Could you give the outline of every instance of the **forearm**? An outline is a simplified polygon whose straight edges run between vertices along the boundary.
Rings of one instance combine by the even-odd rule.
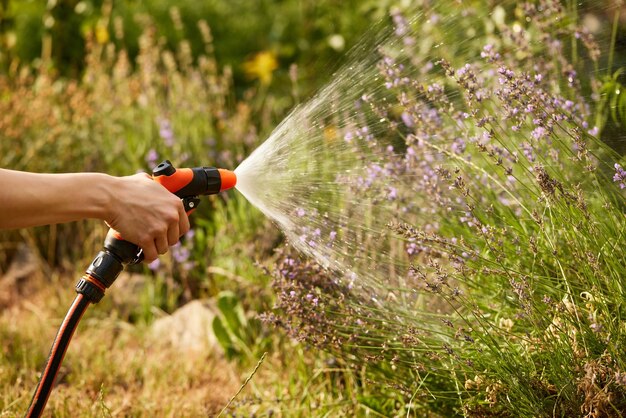
[[[113,200],[111,194],[115,189],[116,178],[104,174],[94,173],[48,174],[39,174],[0,169],[0,228],[17,228],[74,221],[87,218],[107,219]]]

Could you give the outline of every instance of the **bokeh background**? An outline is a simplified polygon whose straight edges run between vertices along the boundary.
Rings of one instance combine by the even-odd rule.
[[[148,170],[166,157],[181,166],[214,165],[234,169],[294,107],[327,83],[350,50],[375,22],[388,22],[391,9],[408,10],[410,0],[206,0],[83,1],[71,0],[0,0],[0,167],[39,172],[100,171],[120,176]],[[267,271],[286,249],[278,229],[235,192],[208,198],[193,216],[193,232],[156,264],[134,267],[122,275],[107,298],[88,312],[71,346],[48,407],[53,416],[204,416],[218,413],[239,388],[264,353],[268,353],[251,382],[228,408],[227,415],[298,416],[386,416],[384,411],[395,411],[397,397],[370,388],[368,381],[338,359],[287,338],[283,332],[263,324],[257,315],[271,311],[275,301]],[[0,232],[0,416],[16,416],[25,410],[58,325],[74,295],[73,284],[100,248],[107,227],[92,220],[70,224]],[[617,0],[582,2],[589,28],[594,28],[599,39],[608,39],[614,11],[621,13],[615,44],[615,68],[626,66],[626,11]],[[626,147],[618,117],[609,119],[604,130],[609,145],[623,155]],[[485,11],[498,2],[479,2]]]

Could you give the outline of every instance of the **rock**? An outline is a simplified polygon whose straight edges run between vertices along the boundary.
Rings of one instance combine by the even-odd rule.
[[[19,296],[28,292],[28,279],[39,271],[39,265],[37,257],[29,247],[22,242],[18,247],[16,252],[5,274],[0,279],[0,308],[6,307],[19,300]],[[30,287],[34,287],[32,283]]]
[[[142,295],[145,291],[146,283],[153,279],[142,274],[138,273],[130,273],[124,270],[120,274],[113,285],[107,290],[104,302],[108,299],[119,318],[126,320],[135,312],[142,302]]]
[[[196,300],[186,304],[177,310],[171,315],[158,319],[152,324],[152,336],[159,341],[167,342],[182,353],[196,352],[197,353],[210,351],[224,353],[213,332],[212,323],[217,309],[210,301],[204,300]]]

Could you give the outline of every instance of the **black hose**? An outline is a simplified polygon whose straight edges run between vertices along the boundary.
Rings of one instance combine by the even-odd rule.
[[[90,302],[83,294],[78,294],[74,300],[59,329],[51,348],[49,356],[30,404],[26,417],[40,417],[45,407],[54,383],[55,379],[75,330],[81,318]]]

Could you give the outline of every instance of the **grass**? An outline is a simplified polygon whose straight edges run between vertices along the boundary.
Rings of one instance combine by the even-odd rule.
[[[192,416],[212,414],[219,410],[237,388],[238,374],[223,358],[205,353],[182,353],[151,337],[149,325],[132,325],[105,312],[98,306],[89,310],[77,331],[57,379],[57,384],[48,404],[49,413],[59,417],[92,416]],[[73,296],[67,279],[52,284],[42,279],[41,290],[31,297],[4,310],[0,319],[3,341],[11,341],[3,349],[0,366],[3,371],[0,383],[4,389],[0,398],[0,409],[5,416],[19,415],[26,410],[51,343],[66,308]]]
[[[450,258],[438,264],[424,256],[414,257],[414,287],[428,290],[420,301],[430,300],[438,326],[427,327],[412,307],[386,311],[358,299],[351,299],[326,273],[305,262],[295,267],[296,279],[281,277],[283,241],[275,226],[235,193],[206,199],[193,217],[195,236],[181,244],[191,252],[185,261],[166,255],[157,269],[136,268],[137,282],[120,281],[99,305],[89,309],[72,342],[47,409],[54,416],[203,416],[217,414],[236,396],[223,415],[280,417],[341,416],[571,416],[581,413],[619,417],[626,386],[626,365],[621,348],[623,341],[623,194],[609,186],[610,170],[601,165],[593,176],[587,175],[581,160],[603,161],[618,157],[601,147],[590,147],[584,156],[573,153],[571,131],[557,127],[553,145],[540,151],[560,150],[565,159],[544,158],[545,172],[526,161],[513,168],[520,184],[507,192],[521,206],[519,214],[498,204],[506,177],[489,154],[474,148],[472,163],[457,162],[467,191],[454,175],[440,185],[461,194],[466,191],[479,202],[472,213],[488,230],[468,229],[465,223],[445,216],[441,236],[426,236],[414,225],[396,225],[398,237],[430,245]],[[102,171],[120,176],[151,167],[155,155],[185,166],[213,164],[234,169],[269,133],[298,99],[256,83],[241,94],[230,69],[215,59],[211,37],[205,37],[205,51],[192,57],[184,40],[167,50],[151,22],[145,21],[136,62],[129,62],[127,51],[93,38],[88,42],[84,75],[76,79],[58,77],[50,62],[11,68],[0,80],[0,166],[33,171]],[[0,233],[0,272],[5,273],[22,242],[34,252],[38,264],[26,279],[0,288],[0,416],[16,416],[25,411],[57,328],[73,296],[73,282],[101,246],[106,226],[87,222]],[[226,289],[246,314],[247,324],[227,330],[247,344],[229,360],[216,352],[183,353],[150,335],[153,320],[195,298],[216,299]],[[624,84],[612,68],[609,86],[595,109],[601,132],[624,132],[620,116],[626,108],[610,108],[626,96],[610,93]],[[333,296],[328,311],[292,310],[283,297],[293,291]],[[445,84],[455,105],[462,105],[465,92],[459,82],[438,67],[438,78]],[[422,38],[434,44],[442,36],[461,37],[477,23],[469,18],[449,33],[427,33]],[[561,63],[552,68],[551,93],[577,95],[563,81]],[[259,313],[274,313],[280,325],[298,334],[299,343],[286,332],[255,320]],[[497,36],[494,30],[476,35],[472,59],[478,57],[487,39]],[[458,70],[466,58],[452,45],[444,53]],[[449,261],[467,249],[467,270],[454,271]],[[505,128],[493,123],[494,143],[506,144]],[[340,347],[315,343],[318,336],[345,339]],[[442,277],[451,277],[466,292],[459,298]],[[501,109],[491,101],[478,110],[489,115]],[[468,135],[480,132],[471,118],[462,129]],[[321,322],[306,323],[308,314],[327,314]],[[466,238],[453,246],[447,240],[451,235]],[[526,123],[521,133],[530,139],[533,130]],[[490,188],[481,186],[477,178],[486,178]],[[441,14],[448,12],[448,3],[438,6]],[[579,184],[585,199],[577,198]],[[265,350],[268,356],[255,368]],[[299,91],[296,75],[292,90]],[[515,47],[504,43],[505,52]]]
[[[248,385],[239,392],[241,386],[254,368],[252,362],[239,366],[226,360],[220,350],[204,352],[182,351],[162,341],[155,340],[149,323],[132,324],[117,316],[126,309],[121,297],[128,289],[111,289],[110,299],[118,302],[89,308],[72,341],[46,409],[47,416],[68,417],[87,416],[180,417],[215,416],[237,395],[223,416],[246,416],[305,417],[313,414],[352,415],[359,410],[359,401],[342,390],[355,386],[352,373],[322,356],[315,355],[298,344],[286,342],[280,351],[273,347]],[[64,277],[52,282],[40,276],[35,284],[39,290],[5,308],[0,316],[0,338],[4,342],[0,360],[0,416],[19,416],[26,410],[58,326],[74,296],[71,290],[71,278]],[[290,350],[287,358],[283,350]]]

